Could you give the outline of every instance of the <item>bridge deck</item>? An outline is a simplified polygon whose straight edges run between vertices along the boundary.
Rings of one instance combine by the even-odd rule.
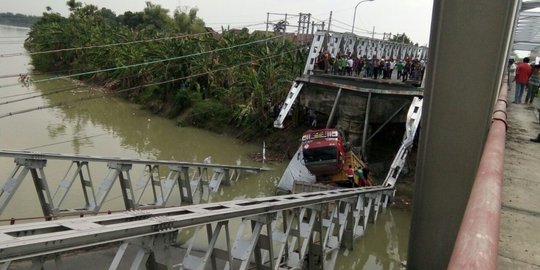
[[[540,132],[540,128],[537,108],[540,108],[540,99],[536,99],[536,106],[509,103],[513,100],[514,91],[510,91],[509,95],[508,116],[509,127],[506,141],[501,221],[499,244],[499,269],[540,269],[540,235],[537,230],[540,226],[540,213],[538,209],[540,202],[540,172],[537,168],[540,157],[540,143],[530,142],[528,138],[535,138]]]
[[[309,84],[315,84],[335,88],[341,88],[355,91],[366,92],[370,92],[380,94],[400,95],[417,96],[423,96],[423,89],[415,87],[420,82],[416,81],[409,81],[405,82],[395,79],[397,75],[393,74],[393,79],[378,79],[366,78],[355,76],[347,76],[328,74],[317,72],[312,75],[304,75],[295,80]]]

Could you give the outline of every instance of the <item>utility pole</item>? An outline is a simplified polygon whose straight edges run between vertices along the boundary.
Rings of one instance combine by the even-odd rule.
[[[327,36],[329,36],[331,27],[332,15],[332,11],[330,11],[330,13],[328,25],[327,32]]]
[[[267,13],[266,28],[266,35],[268,35],[269,25],[269,17],[270,15],[268,11]]]
[[[373,40],[374,38],[375,30],[375,26],[373,26],[372,37]]]
[[[286,38],[286,33],[287,23],[288,25],[287,20],[287,13],[285,13],[285,17],[284,22],[285,26],[284,24],[283,38],[283,42],[285,42]]]
[[[320,23],[315,23],[313,20],[312,23],[312,36],[315,32],[315,28],[317,32],[318,31],[324,31],[325,27],[325,22],[323,21]]]
[[[311,18],[311,14],[309,13],[299,13],[298,26],[298,31],[297,31],[299,39],[302,41],[302,44],[307,42],[307,36],[309,33],[309,29]]]

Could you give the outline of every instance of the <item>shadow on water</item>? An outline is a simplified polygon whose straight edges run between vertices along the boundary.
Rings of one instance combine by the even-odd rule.
[[[385,269],[404,269],[402,262],[406,261],[410,221],[410,212],[403,210],[390,208],[384,213],[380,214],[375,224],[369,224],[367,229],[364,235],[355,241],[354,250],[348,250],[342,249],[336,265],[336,269],[366,269],[370,270]]]

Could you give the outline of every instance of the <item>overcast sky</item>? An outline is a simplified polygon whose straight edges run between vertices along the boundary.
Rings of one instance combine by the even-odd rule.
[[[332,31],[341,32],[351,32],[354,9],[359,0],[265,0],[155,0],[151,2],[173,11],[179,7],[196,7],[200,10],[198,14],[209,26],[219,30],[221,25],[228,25],[235,27],[258,24],[250,27],[251,30],[258,29],[265,29],[265,24],[267,12],[292,14],[305,13],[311,13],[316,22],[320,20],[328,21],[329,13],[333,11]],[[373,2],[365,1],[358,6],[355,27],[355,33],[362,35],[371,36],[370,32],[375,27],[375,38],[382,38],[382,33],[405,33],[416,43],[423,45],[428,44],[433,0],[374,0]],[[68,15],[66,0],[0,0],[0,12],[11,12],[32,15],[41,15],[47,5],[52,7],[53,11],[59,12],[64,15]],[[83,0],[81,2],[111,9],[118,15],[127,11],[141,11],[145,6],[145,0]],[[272,15],[269,20],[276,20],[283,19],[283,16]],[[288,19],[290,24],[297,25],[297,18]]]

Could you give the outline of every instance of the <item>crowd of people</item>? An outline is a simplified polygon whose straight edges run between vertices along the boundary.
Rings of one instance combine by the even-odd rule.
[[[352,165],[349,165],[347,170],[346,173],[348,179],[351,186],[351,187],[355,187],[372,186],[373,184],[369,178],[369,175],[370,171],[368,167],[358,167],[355,169],[353,169]]]
[[[516,65],[512,60],[508,63],[510,64],[509,69],[511,80],[515,82],[515,92],[514,99],[513,103],[518,104],[522,103],[522,98],[526,88],[527,90],[525,100],[525,104],[532,104],[534,99],[538,92],[540,85],[540,65],[530,64],[530,57],[525,57],[522,62],[521,62]]]
[[[408,80],[422,81],[425,70],[425,61],[406,57],[403,59],[383,58],[379,59],[375,56],[369,59],[367,56],[358,57],[355,55],[344,55],[339,53],[334,57],[326,50],[322,50],[319,54],[316,60],[315,67],[316,68],[330,74],[346,76],[352,76],[377,79],[392,79],[394,71],[396,69],[396,79],[404,82]]]
[[[516,104],[522,104],[522,97],[524,93],[525,89],[527,89],[525,100],[524,104],[532,104],[534,100],[538,93],[540,86],[540,65],[536,64],[530,64],[530,57],[524,57],[522,61],[516,65],[512,59],[509,62],[509,76],[511,81],[515,82],[515,87],[512,87],[508,90],[514,90],[511,88],[515,88],[514,100],[513,103]],[[531,141],[540,143],[540,133],[536,138],[530,139]],[[540,114],[540,108],[536,108],[539,110]]]

